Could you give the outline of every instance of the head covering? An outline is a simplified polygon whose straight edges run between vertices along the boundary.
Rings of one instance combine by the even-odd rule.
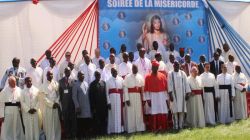
[[[145,48],[142,47],[139,51],[146,51]]]
[[[110,57],[115,57],[115,55],[116,54],[112,53],[111,52]]]
[[[174,63],[174,65],[179,64],[179,62],[175,60]]]
[[[159,62],[155,60],[153,60],[152,62],[151,60],[152,66],[160,67],[159,66]]]
[[[179,48],[180,53],[181,52],[184,52],[185,50],[185,48]]]

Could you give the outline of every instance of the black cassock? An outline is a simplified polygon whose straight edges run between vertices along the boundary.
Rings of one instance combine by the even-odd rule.
[[[94,130],[97,135],[100,134],[98,135],[106,134],[107,132],[107,126],[108,112],[106,94],[106,83],[103,81],[94,81],[90,84],[89,89],[89,93],[90,103],[94,126],[95,130]]]

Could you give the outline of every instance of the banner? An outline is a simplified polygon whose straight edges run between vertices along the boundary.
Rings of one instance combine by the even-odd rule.
[[[109,56],[109,48],[114,47],[118,54],[120,50],[120,46],[124,43],[127,47],[127,52],[136,51],[136,43],[142,43],[147,50],[152,49],[152,42],[157,41],[160,49],[167,49],[170,43],[174,43],[176,51],[185,49],[185,54],[189,53],[194,61],[199,62],[199,56],[203,54],[208,57],[208,52],[209,42],[205,10],[202,0],[100,0],[99,5],[100,10],[99,17],[99,47],[101,50],[101,55],[105,57],[105,58]]]

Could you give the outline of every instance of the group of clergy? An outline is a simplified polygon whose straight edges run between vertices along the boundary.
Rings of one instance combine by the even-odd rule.
[[[82,51],[82,60],[75,65],[71,60],[71,52],[65,52],[65,60],[57,67],[56,60],[52,57],[50,49],[45,52],[46,57],[37,67],[37,62],[33,57],[30,61],[31,66],[27,71],[19,65],[21,59],[15,58],[11,61],[13,66],[7,69],[1,81],[0,90],[0,102],[1,140],[40,140],[43,131],[47,140],[62,140],[61,131],[63,127],[63,138],[83,138],[108,134],[141,132],[146,130],[154,132],[165,131],[169,129],[174,129],[179,130],[185,127],[204,127],[207,125],[215,125],[219,123],[225,124],[230,123],[236,120],[247,119],[247,113],[246,90],[248,85],[247,78],[241,71],[241,67],[235,62],[234,57],[227,44],[223,45],[223,52],[219,49],[214,53],[212,62],[206,62],[205,56],[200,56],[200,65],[193,62],[189,54],[184,55],[174,50],[174,45],[170,44],[169,49],[165,52],[158,51],[158,42],[153,42],[153,50],[147,53],[141,44],[136,45],[138,51],[127,53],[125,44],[121,45],[120,55],[116,55],[116,50],[111,47],[109,58],[105,59],[100,56],[100,51],[97,47],[95,51],[95,57],[91,59],[86,49]],[[165,53],[166,58],[162,58],[162,53]]]

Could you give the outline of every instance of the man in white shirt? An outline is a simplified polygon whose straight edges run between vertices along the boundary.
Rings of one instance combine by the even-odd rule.
[[[59,79],[63,78],[64,74],[64,70],[67,66],[68,67],[69,62],[71,62],[70,58],[71,60],[71,53],[70,52],[66,52],[65,55],[65,60],[60,64],[59,71],[60,75],[59,73]]]
[[[52,56],[51,51],[52,50],[46,50],[45,53],[46,58],[45,59],[41,61],[40,66],[43,70],[47,67],[50,66],[49,59],[51,59]]]
[[[142,45],[141,43],[137,43],[136,47],[137,49],[138,50],[134,52],[134,61],[136,61],[139,57],[139,50],[144,47]]]
[[[52,58],[48,61],[50,62],[50,66],[45,68],[44,70],[43,77],[43,83],[47,82],[46,78],[47,80],[47,72],[50,71],[53,73],[53,78],[57,83],[60,79],[59,78],[59,70],[57,66],[56,67],[56,62],[54,58]]]
[[[75,80],[77,80],[77,75],[78,71],[76,71],[75,66],[72,62],[69,62],[68,67],[70,68],[71,72],[71,73],[70,77]]]
[[[169,60],[166,64],[166,68],[168,72],[175,70],[174,69],[173,64],[174,66],[175,58],[173,54],[170,54],[169,56]]]
[[[233,76],[235,91],[234,109],[235,118],[236,120],[247,119],[247,103],[246,94],[246,90],[248,86],[248,81],[244,73],[241,72],[241,68],[240,66],[236,66],[235,69],[235,74],[234,72]]]
[[[224,57],[222,55],[222,50],[219,48],[217,48],[216,51],[219,55],[219,60],[224,62],[225,63],[226,62]]]
[[[46,137],[46,139],[51,140],[61,140],[61,125],[59,117],[59,111],[58,113],[60,106],[59,101],[60,97],[58,91],[58,81],[57,83],[54,79],[53,81],[53,75],[52,71],[48,71],[46,74],[46,82],[43,83],[42,91],[44,103],[43,118],[43,129],[45,133]]]
[[[128,53],[126,52],[124,53],[123,54],[123,62],[118,66],[118,70],[119,76],[120,76],[124,79],[126,75],[127,75],[132,72],[132,65],[129,61],[128,63]]]
[[[188,99],[187,102],[187,121],[190,126],[191,124],[191,127],[205,127],[205,119],[204,114],[203,103],[202,98],[203,90],[201,86],[201,81],[199,76],[198,75],[198,70],[196,67],[192,67],[191,71],[191,75],[188,78],[188,82],[190,86],[191,90],[191,94],[190,94]]]
[[[146,74],[150,73],[151,69],[151,63],[149,59],[145,57],[146,50],[143,48],[142,47],[139,51],[139,55],[140,57],[134,62],[135,66],[136,64],[138,68],[138,73],[142,75],[144,78],[146,75]]]
[[[149,55],[148,54],[150,61],[151,59],[151,61],[155,59],[155,55],[158,51],[158,43],[159,42],[155,41],[153,43],[153,50],[150,50]]]
[[[3,90],[0,95],[0,102],[4,104],[3,107],[3,112],[1,112],[1,117],[4,117],[4,121],[2,125],[1,132],[1,139],[4,140],[23,140],[24,138],[24,126],[21,120],[20,114],[20,110],[19,112],[21,106],[20,104],[21,90],[20,88],[16,86],[16,79],[14,76],[10,76],[8,79],[8,86],[6,86]]]
[[[123,57],[123,53],[125,53],[127,49],[126,45],[124,44],[122,44],[120,50],[119,57],[118,55],[120,62],[120,63],[124,62]]]
[[[166,76],[168,75],[168,73],[167,75],[168,71],[164,62],[163,60],[162,62],[162,57],[160,53],[158,51],[155,55],[155,60],[158,61],[159,65],[158,71],[162,73]]]
[[[123,120],[123,80],[120,76],[119,77],[117,71],[115,68],[111,68],[112,77],[109,78],[106,83],[106,92],[108,108],[109,109],[108,114],[108,134],[115,133],[120,133],[124,131],[123,125],[124,127]]]
[[[204,104],[204,108],[205,118],[206,124],[213,125],[215,125],[217,120],[218,120],[218,107],[217,103],[218,93],[218,87],[217,82],[214,75],[210,72],[210,63],[205,63],[204,66],[204,74],[203,72],[200,76],[201,81],[201,85],[203,88],[204,93],[203,96]]]
[[[174,118],[174,129],[182,129],[183,127],[184,120],[184,116],[187,111],[186,106],[186,99],[187,95],[191,93],[191,91],[190,87],[188,83],[187,77],[184,71],[180,70],[180,66],[179,62],[175,61],[174,64],[174,71],[171,71],[168,75],[169,80],[168,81],[168,89],[170,100],[172,103],[172,110]]]
[[[31,66],[27,71],[27,75],[31,77],[32,81],[32,85],[33,85],[37,88],[39,89],[41,87],[42,83],[43,76],[43,72],[42,68],[41,68],[37,66],[37,62],[33,57],[30,61]]]
[[[225,64],[223,64],[222,67],[222,73],[217,76],[217,81],[219,88],[219,95],[218,97],[220,98],[219,103],[219,117],[220,123],[224,124],[233,122],[234,120],[233,103],[235,96],[235,91],[234,84],[233,80],[232,75],[227,73],[227,68]]]
[[[172,54],[174,55],[175,59],[179,57],[180,57],[180,56],[179,52],[175,50],[175,47],[173,43],[170,43],[169,48],[170,49],[166,52],[166,56],[164,57],[166,57],[166,61],[164,62],[169,62],[170,60],[169,59],[169,55]]]
[[[78,72],[79,70],[80,65],[85,63],[84,58],[87,54],[88,56],[88,51],[87,50],[83,50],[82,53],[82,58],[77,64],[75,67],[75,68]]]
[[[235,61],[233,60],[235,60],[233,55],[229,54],[228,59],[228,61],[226,63],[227,69],[227,73],[232,74],[235,72],[235,66],[239,64]]]
[[[229,45],[226,43],[224,44],[223,45],[223,50],[222,54],[221,54],[224,59],[224,62],[228,62],[229,58],[229,54],[230,55],[234,56],[231,50],[230,49]]]
[[[110,54],[110,55],[109,59],[110,63],[106,64],[103,70],[101,77],[102,77],[104,81],[107,81],[111,76],[112,78],[111,72],[111,68],[119,69],[118,68],[118,66],[115,62],[115,58],[116,60],[115,54]]]
[[[100,50],[101,49],[97,48],[95,50],[95,56],[92,60],[92,62],[96,67],[97,68],[101,67],[99,65],[99,60],[102,59],[104,60],[104,58],[100,56]]]
[[[81,70],[84,74],[84,78],[85,76],[84,81],[85,81],[89,84],[88,85],[93,81],[94,73],[96,70],[96,66],[92,63],[91,62],[90,57],[91,56],[87,55],[84,57],[85,63],[80,65],[79,70],[80,72]]]
[[[12,64],[13,66],[7,69],[5,73],[2,78],[0,87],[0,91],[5,87],[7,79],[9,78],[7,77],[14,76],[16,79],[16,83],[17,81],[16,85],[21,88],[25,87],[24,86],[24,79],[26,74],[26,70],[23,68],[19,66],[20,62],[20,59],[15,57],[14,57],[12,61]]]
[[[139,74],[138,73],[138,69],[136,65],[133,65],[132,68],[133,73],[128,74],[125,78],[123,83],[124,87],[124,100],[122,100],[126,103],[125,108],[125,120],[124,118],[125,129],[128,133],[144,131],[145,129],[145,125],[143,119],[143,94],[144,82],[144,78]]]
[[[32,81],[31,77],[26,77],[25,80],[25,87],[22,91],[21,98],[21,103],[23,114],[24,123],[25,127],[25,140],[39,140],[39,137],[40,133],[38,111],[39,113],[39,102],[38,97],[39,93],[39,89],[32,85]]]
[[[133,64],[135,60],[134,59],[134,52],[129,52],[129,61],[132,65]]]
[[[110,54],[114,54],[115,56],[115,62],[118,66],[121,62],[120,60],[119,57],[116,56],[116,52],[115,48],[110,48]],[[110,63],[110,59],[108,58],[107,58],[105,63],[108,64]]]

